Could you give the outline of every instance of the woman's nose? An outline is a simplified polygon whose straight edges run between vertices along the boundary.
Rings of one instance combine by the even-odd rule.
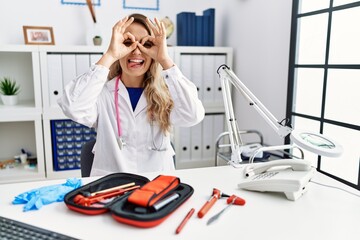
[[[133,54],[137,54],[135,55],[141,54],[141,52],[139,48],[140,47],[136,47],[133,51]]]

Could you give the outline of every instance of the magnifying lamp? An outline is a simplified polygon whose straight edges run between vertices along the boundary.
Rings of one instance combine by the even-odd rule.
[[[224,64],[219,67],[217,71],[219,75],[223,92],[223,97],[225,108],[229,133],[230,144],[232,152],[230,164],[238,164],[242,162],[241,155],[243,143],[242,142],[235,116],[231,97],[230,82],[246,98],[249,103],[266,121],[275,131],[280,137],[284,138],[290,134],[290,138],[295,144],[304,149],[316,154],[329,157],[337,157],[341,155],[343,151],[342,146],[333,140],[321,134],[307,131],[294,130],[283,121],[279,122],[274,116],[256,97],[243,83],[228,66]],[[273,150],[286,149],[294,148],[294,145],[286,145],[273,147]],[[271,146],[265,149],[272,150]]]

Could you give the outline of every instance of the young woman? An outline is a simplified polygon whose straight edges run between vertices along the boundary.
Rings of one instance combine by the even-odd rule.
[[[198,97],[195,85],[184,76],[168,55],[166,39],[166,30],[163,23],[155,18],[154,23],[144,16],[139,14],[133,14],[116,23],[112,30],[112,36],[109,47],[97,63],[86,72],[69,83],[65,88],[64,93],[58,102],[64,113],[72,120],[87,126],[96,128],[97,132],[96,144],[93,149],[94,159],[91,171],[91,176],[108,174],[114,172],[131,172],[136,173],[154,171],[170,170],[174,169],[173,155],[175,154],[170,142],[170,133],[172,126],[183,127],[190,127],[201,122],[204,117],[204,108]]]

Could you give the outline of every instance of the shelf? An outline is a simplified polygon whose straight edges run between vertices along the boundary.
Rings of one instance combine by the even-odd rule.
[[[6,106],[2,104],[0,104],[0,122],[20,121],[37,120],[41,120],[41,116],[42,110],[41,108],[36,108],[34,103],[33,101],[29,101],[21,100],[17,105],[13,106]]]
[[[22,164],[18,164],[11,168],[1,169],[0,170],[0,183],[10,183],[15,182],[28,181],[45,180],[45,173],[39,174],[39,171],[37,167],[29,167],[28,165]]]

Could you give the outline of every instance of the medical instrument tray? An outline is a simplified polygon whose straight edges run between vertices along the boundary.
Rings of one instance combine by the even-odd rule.
[[[190,185],[180,182],[180,179],[175,176],[160,175],[151,181],[147,178],[143,176],[129,173],[113,173],[100,178],[85,185],[66,194],[64,198],[64,202],[69,209],[87,215],[94,215],[103,214],[109,212],[116,221],[138,227],[147,228],[157,226],[162,222],[193,194],[194,190]],[[83,201],[84,197],[88,200],[95,199],[91,195],[97,197],[96,193],[102,192],[129,184],[136,185],[127,189],[132,189],[118,196],[111,197],[95,203]],[[145,203],[145,205],[136,202],[131,199],[138,196],[142,191],[146,195],[155,188],[152,198],[151,196],[148,200],[154,200],[155,195],[157,197],[156,201],[151,204]],[[153,206],[157,203],[165,202],[167,198],[171,200],[157,209]],[[140,194],[140,200],[144,198]],[[161,180],[172,180],[167,182]],[[175,198],[170,199],[171,196]]]

